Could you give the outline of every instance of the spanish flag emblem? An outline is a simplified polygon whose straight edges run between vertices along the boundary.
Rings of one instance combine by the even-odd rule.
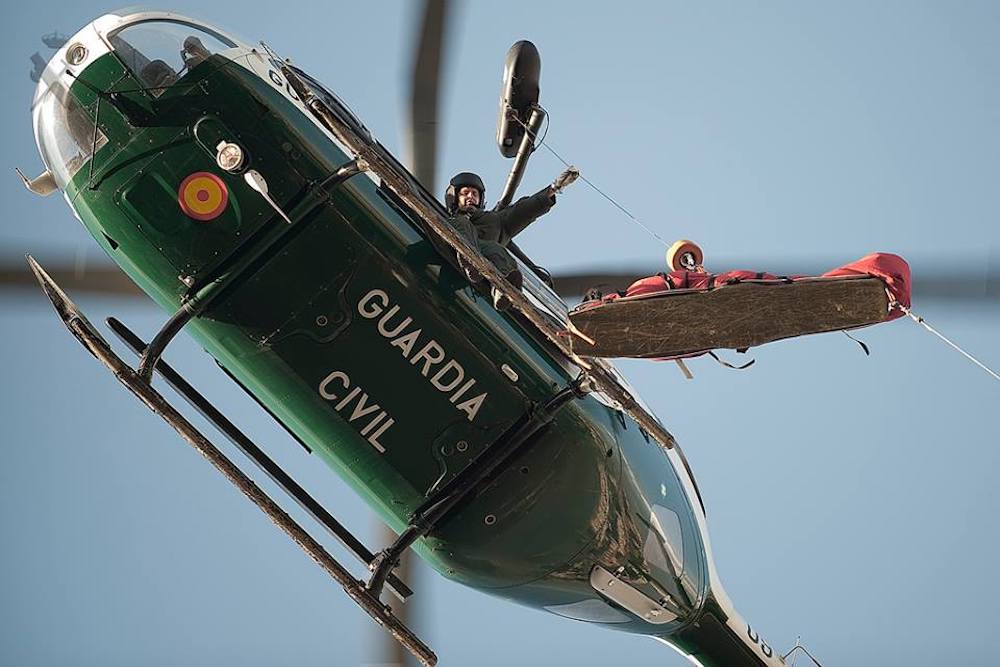
[[[228,190],[222,179],[214,174],[202,171],[191,174],[183,180],[178,190],[178,201],[183,212],[188,216],[196,220],[204,222],[209,221],[219,216],[226,208],[228,201]]]

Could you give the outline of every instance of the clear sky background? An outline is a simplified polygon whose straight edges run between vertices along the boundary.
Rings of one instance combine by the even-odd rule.
[[[783,268],[818,257],[851,260],[875,249],[910,257],[915,273],[930,273],[959,261],[984,275],[1000,262],[1000,3],[970,2],[583,3],[467,2],[456,16],[443,122],[439,182],[458,170],[479,170],[495,200],[508,167],[493,144],[503,54],[516,39],[531,38],[543,55],[542,102],[552,115],[549,143],[664,238],[696,238],[711,257],[775,258]],[[686,382],[673,365],[630,361],[621,367],[686,449],[704,495],[719,574],[739,610],[777,648],[787,650],[799,636],[826,666],[994,664],[1000,590],[997,473],[999,384],[907,320],[861,332],[873,356],[836,333],[753,349],[754,368],[734,373],[703,359],[690,363],[696,380]],[[135,401],[65,333],[40,293],[0,294],[0,411],[0,665],[373,665],[376,628],[319,569],[163,424]],[[385,144],[398,153],[414,5],[399,2],[254,4],[223,0],[163,7],[208,20],[252,40],[262,39],[338,92]],[[659,644],[511,605],[450,583],[423,569],[418,580],[419,629],[447,665],[683,665],[684,661]],[[60,198],[37,199],[22,188],[12,169],[41,170],[29,120],[31,53],[51,54],[39,37],[54,30],[71,34],[114,4],[41,1],[11,5],[3,18],[0,131],[4,169],[0,259],[32,252],[42,261],[102,258]],[[588,266],[656,266],[664,248],[581,182],[520,243],[537,261],[554,269]],[[329,470],[300,450],[184,336],[166,356],[359,534],[373,535],[372,516]],[[962,306],[916,301],[915,309],[995,367],[1000,365],[1000,302],[983,300]],[[148,337],[166,317],[150,303],[79,297],[94,322],[114,313]],[[539,150],[525,180],[525,189],[544,186],[563,166]]]

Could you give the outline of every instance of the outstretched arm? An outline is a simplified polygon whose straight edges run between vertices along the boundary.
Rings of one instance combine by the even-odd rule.
[[[498,213],[501,217],[501,242],[505,245],[511,239],[522,231],[539,217],[549,211],[555,205],[556,199],[550,185],[542,190],[530,196],[523,197]]]
[[[553,183],[537,193],[520,199],[505,209],[499,212],[502,217],[501,228],[503,232],[501,242],[505,244],[539,217],[545,214],[555,205],[556,199],[555,195],[577,179],[580,172],[573,167],[568,167]]]

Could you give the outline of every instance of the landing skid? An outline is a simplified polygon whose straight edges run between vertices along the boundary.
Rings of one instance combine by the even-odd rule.
[[[382,626],[424,666],[433,667],[437,662],[437,656],[379,600],[378,596],[367,590],[363,581],[356,579],[258,486],[219,450],[132,368],[116,355],[105,340],[70,299],[34,259],[29,256],[28,262],[37,279],[66,327],[92,355],[114,374],[117,379],[151,410],[173,427],[184,440],[193,447],[277,525],[344,589],[347,594],[374,620]]]
[[[744,349],[783,339],[817,333],[850,329],[884,322],[890,310],[885,284],[880,279],[866,276],[802,278],[793,282],[778,280],[746,280],[738,284],[724,285],[711,289],[679,289],[622,298],[575,310],[569,314],[571,322],[593,340],[574,343],[574,347],[580,354],[599,357],[666,358],[716,349]]]

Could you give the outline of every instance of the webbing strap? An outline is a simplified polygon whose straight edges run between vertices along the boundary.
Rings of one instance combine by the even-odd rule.
[[[845,330],[841,331],[849,338],[855,342],[859,345],[867,356],[871,356],[870,350],[866,343],[856,338],[849,333]]]
[[[743,370],[753,365],[756,360],[752,359],[743,365],[737,366],[727,361],[722,359],[713,351],[706,352],[721,365],[734,370]]]

